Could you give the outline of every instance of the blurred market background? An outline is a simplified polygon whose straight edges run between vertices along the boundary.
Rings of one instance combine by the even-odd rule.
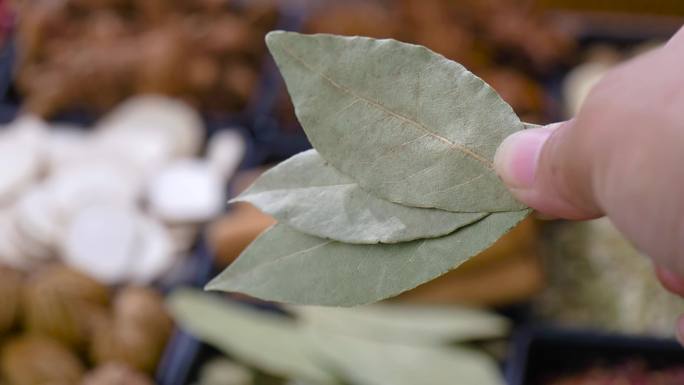
[[[274,29],[385,37],[420,44],[463,64],[494,87],[525,121],[543,124],[572,116],[593,84],[613,65],[661,44],[684,23],[683,1],[459,0],[331,1],[201,0],[0,0],[0,351],[0,385],[166,385],[351,384],[571,385],[684,384],[684,352],[672,338],[676,316],[684,311],[684,301],[665,292],[655,280],[648,260],[632,248],[607,220],[574,223],[528,219],[491,248],[457,270],[382,304],[352,310],[286,307],[241,296],[204,293],[198,290],[274,220],[245,204],[226,204],[270,165],[308,148],[283,83],[264,47],[264,33]]]

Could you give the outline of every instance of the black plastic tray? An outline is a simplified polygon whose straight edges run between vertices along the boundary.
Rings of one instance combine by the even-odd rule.
[[[513,337],[509,358],[506,368],[506,379],[510,385],[543,385],[544,381],[561,375],[576,373],[597,364],[604,365],[618,365],[631,360],[638,360],[647,364],[650,368],[657,369],[684,365],[684,349],[675,339],[667,339],[610,334],[581,330],[570,330],[542,327],[525,327],[518,330]]]

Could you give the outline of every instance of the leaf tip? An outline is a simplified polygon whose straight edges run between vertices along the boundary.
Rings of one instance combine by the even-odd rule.
[[[265,41],[270,50],[273,46],[278,44],[285,37],[289,34],[294,34],[296,33],[280,30],[275,30],[267,33],[265,37]]]
[[[213,279],[204,286],[203,289],[205,291],[216,291],[220,290],[217,283],[216,284],[216,279]]]
[[[234,286],[232,280],[230,281],[226,279],[226,275],[224,271],[209,281],[203,288],[204,291],[211,291],[230,292],[234,292],[239,291],[239,288]]]

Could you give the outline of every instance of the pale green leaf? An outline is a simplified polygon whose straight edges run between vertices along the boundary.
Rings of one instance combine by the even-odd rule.
[[[393,244],[359,245],[341,243],[304,234],[285,225],[276,225],[262,234],[225,270],[207,285],[207,289],[241,292],[263,299],[289,303],[314,305],[351,306],[370,303],[393,296],[442,275],[488,247],[527,215],[529,210],[513,212],[494,213],[477,222],[444,237]]]
[[[314,334],[313,339],[323,359],[327,360],[333,368],[337,370],[341,377],[349,379],[351,383],[359,385],[414,385],[419,384],[442,385],[503,385],[504,383],[496,363],[490,358],[480,353],[461,348],[401,345],[384,343],[345,336],[324,334]]]
[[[222,350],[242,363],[255,367],[272,374],[288,377],[304,378],[322,384],[336,384],[330,375],[312,360],[310,343],[296,323],[275,314],[255,311],[242,305],[230,303],[226,301],[196,290],[183,289],[175,291],[168,299],[169,309],[180,326],[201,340]]]
[[[314,149],[296,155],[263,174],[253,185],[234,200],[248,202],[274,217],[279,221],[307,234],[348,243],[394,243],[441,236],[483,218],[486,213],[458,213],[435,209],[410,207],[390,202],[376,197],[359,188],[355,181],[341,173],[322,159]]]
[[[288,309],[298,316],[300,320],[311,327],[333,333],[359,337],[372,340],[416,344],[430,344],[479,339],[504,337],[508,333],[510,325],[507,319],[490,312],[465,307],[451,306],[408,305],[390,304],[377,304],[352,308],[339,308],[308,306],[292,306]]]
[[[267,44],[285,80],[299,120],[315,149],[337,169],[356,180],[362,188],[381,198],[410,206],[431,207],[460,212],[519,211],[525,207],[515,200],[494,172],[492,163],[496,149],[505,137],[523,128],[523,123],[493,89],[458,63],[449,60],[423,47],[387,39],[382,40],[360,37],[345,37],[325,34],[309,35],[278,31],[267,34]]]

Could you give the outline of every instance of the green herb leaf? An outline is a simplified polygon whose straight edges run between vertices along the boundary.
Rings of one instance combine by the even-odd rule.
[[[339,384],[338,380],[359,385],[420,384],[429,378],[429,384],[501,385],[502,381],[495,363],[485,355],[463,348],[429,345],[411,345],[382,342],[336,334],[334,330],[321,330],[306,322],[296,322],[292,319],[227,301],[223,298],[188,289],[181,289],[173,292],[166,301],[179,326],[205,342],[220,349],[237,361],[278,376],[301,379],[306,383],[325,385]],[[351,314],[367,309],[336,309],[338,316],[349,318]],[[463,320],[461,315],[455,314],[454,321]],[[412,322],[421,322],[419,318],[413,318]],[[420,332],[420,325],[413,325]],[[401,316],[411,313],[400,312]]]
[[[292,306],[288,308],[305,324],[312,328],[336,334],[359,337],[370,340],[412,344],[444,344],[449,342],[503,337],[508,333],[510,325],[507,319],[493,313],[465,307],[451,306],[401,305],[395,304],[379,304],[357,307],[352,309],[310,306]]]
[[[307,234],[348,243],[394,243],[441,236],[483,218],[487,213],[458,213],[435,209],[408,207],[378,198],[362,190],[354,180],[342,174],[323,160],[314,149],[296,155],[263,174],[254,184],[233,201],[242,201],[251,203],[263,211],[273,216],[279,221]]]
[[[427,346],[417,346],[390,344],[336,335],[320,334],[315,336],[316,345],[323,359],[329,360],[333,368],[337,369],[341,377],[350,379],[352,383],[360,385],[411,385],[428,383],[432,385],[503,385],[504,382],[494,361],[481,353],[461,348],[454,348]]]
[[[267,34],[266,42],[284,77],[299,119],[314,148],[337,169],[357,181],[362,188],[377,196],[397,203],[418,207],[431,207],[460,212],[487,212],[520,210],[525,207],[515,200],[494,172],[492,162],[496,149],[505,137],[523,128],[523,123],[493,89],[459,64],[420,46],[402,43],[391,39],[379,40],[361,37],[346,37],[322,34],[308,35],[278,31]]]
[[[447,272],[491,245],[502,235],[529,214],[529,209],[515,212],[496,213],[444,237],[393,244],[361,245],[347,244],[303,234],[285,225],[278,224],[262,234],[225,270],[207,285],[207,289],[240,292],[264,299],[288,303],[337,306],[351,306],[370,303],[393,296],[417,286]]]
[[[168,300],[170,310],[181,327],[200,339],[222,350],[242,363],[258,368],[268,373],[282,376],[308,379],[320,384],[333,384],[338,383],[312,359],[310,342],[296,323],[280,315],[264,312],[259,312],[241,305],[232,303],[196,290],[182,289],[174,291]]]

